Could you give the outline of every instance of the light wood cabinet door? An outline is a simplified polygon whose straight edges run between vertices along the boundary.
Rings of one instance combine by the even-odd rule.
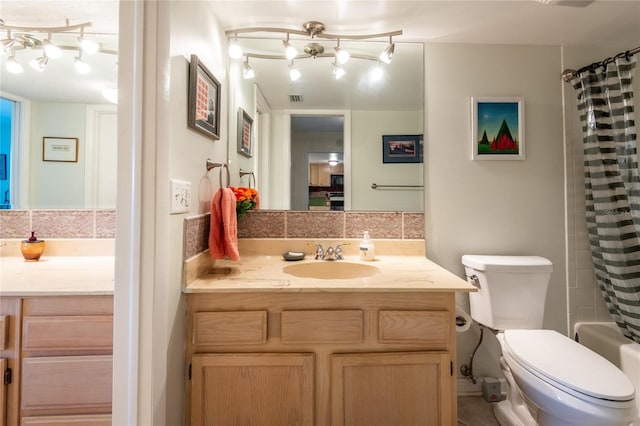
[[[406,352],[395,353],[333,354],[331,358],[331,406],[332,426],[379,426],[398,425],[409,426],[413,425],[436,426],[453,424],[452,414],[450,357],[448,353],[432,352]]]
[[[213,354],[193,355],[192,362],[191,423],[198,426],[271,425],[275,426],[288,425],[313,425],[314,413],[314,355],[306,353],[234,353],[232,354]]]
[[[112,355],[90,355],[83,356],[41,357],[23,358],[22,379],[21,406],[23,416],[56,414],[93,413],[110,413],[112,397]]]
[[[0,383],[0,426],[6,426],[7,399],[7,387],[4,383]],[[8,363],[7,359],[1,358],[0,361],[0,372],[4,373],[7,369]]]
[[[48,416],[24,417],[21,420],[21,426],[112,426],[111,415],[109,414],[99,414],[97,415],[70,415]]]

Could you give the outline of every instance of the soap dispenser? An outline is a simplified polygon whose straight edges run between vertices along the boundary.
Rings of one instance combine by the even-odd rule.
[[[359,248],[359,256],[361,260],[371,261],[375,259],[375,248],[374,244],[370,239],[368,231],[364,231],[363,239],[360,243]]]
[[[31,261],[35,261],[39,260],[45,249],[45,241],[37,239],[33,230],[30,237],[26,240],[22,240],[20,246],[21,252],[25,260]]]

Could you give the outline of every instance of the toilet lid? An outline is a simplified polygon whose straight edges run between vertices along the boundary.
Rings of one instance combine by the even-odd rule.
[[[504,341],[509,352],[524,368],[551,384],[555,383],[579,393],[595,398],[613,401],[628,401],[634,398],[634,387],[628,378],[613,364],[598,354],[563,335],[553,330],[505,330],[504,335]]]

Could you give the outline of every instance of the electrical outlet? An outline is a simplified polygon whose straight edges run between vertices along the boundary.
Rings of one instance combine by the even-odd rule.
[[[170,182],[170,214],[188,213],[190,209],[191,187],[191,183],[172,179]]]

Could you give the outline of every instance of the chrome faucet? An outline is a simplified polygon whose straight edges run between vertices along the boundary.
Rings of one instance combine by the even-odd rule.
[[[335,249],[330,246],[325,250],[321,244],[316,244],[316,253],[315,260],[342,260],[343,256],[342,245],[338,244]]]

